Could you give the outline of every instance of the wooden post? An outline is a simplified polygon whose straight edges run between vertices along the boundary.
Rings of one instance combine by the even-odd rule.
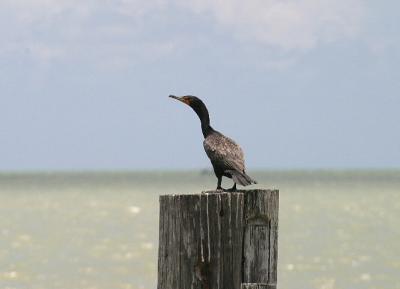
[[[266,284],[272,288],[276,288],[277,280],[278,241],[278,223],[279,193],[277,190],[254,190],[246,192],[244,211],[245,224],[243,248],[244,255],[243,264],[243,283],[257,283]]]
[[[278,191],[252,190],[254,191],[241,191],[233,193],[225,193],[213,191],[195,195],[165,195],[160,197],[160,221],[158,275],[158,289],[251,289],[276,289],[277,231]],[[249,287],[255,284],[242,284],[242,279],[246,283],[268,283],[267,288],[262,284],[256,285],[262,287]],[[249,273],[250,268],[255,268],[255,273]],[[272,245],[272,249],[267,249]]]

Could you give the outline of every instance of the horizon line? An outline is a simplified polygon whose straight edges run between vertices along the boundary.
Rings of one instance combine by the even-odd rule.
[[[85,169],[18,169],[8,170],[0,169],[0,175],[11,174],[60,174],[67,173],[73,174],[86,173],[174,173],[197,172],[206,172],[213,173],[213,168],[169,168],[165,169],[161,168],[130,169],[126,168],[106,169],[107,168],[95,169],[83,168]],[[264,172],[400,172],[400,167],[325,167],[309,168],[303,167],[305,168],[258,168],[248,169],[247,171],[255,173]]]

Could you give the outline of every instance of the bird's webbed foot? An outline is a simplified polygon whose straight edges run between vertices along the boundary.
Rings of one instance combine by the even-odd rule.
[[[233,187],[229,189],[226,189],[223,191],[228,192],[233,192],[237,191],[236,184],[235,182],[233,186]]]
[[[216,191],[222,191],[223,192],[227,190],[225,189],[220,186],[219,185],[216,189]]]

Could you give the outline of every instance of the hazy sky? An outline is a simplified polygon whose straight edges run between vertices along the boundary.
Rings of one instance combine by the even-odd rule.
[[[210,166],[202,146],[202,136],[198,119],[190,108],[168,98],[169,94],[192,94],[201,97],[209,108],[213,127],[236,140],[245,149],[248,168],[373,168],[400,167],[400,1],[324,0],[152,0],[0,0],[0,170],[101,169],[204,168]]]

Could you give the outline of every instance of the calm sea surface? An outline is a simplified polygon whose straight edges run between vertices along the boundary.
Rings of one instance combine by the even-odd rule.
[[[0,174],[0,289],[119,289],[156,289],[158,225],[158,198],[159,194],[198,192],[216,187],[216,179],[208,172],[173,173],[151,172],[147,173],[72,173]],[[259,181],[259,188],[280,188],[279,258],[278,287],[282,289],[400,289],[400,171],[362,172],[355,171],[337,172],[299,172],[260,172],[250,174]]]

